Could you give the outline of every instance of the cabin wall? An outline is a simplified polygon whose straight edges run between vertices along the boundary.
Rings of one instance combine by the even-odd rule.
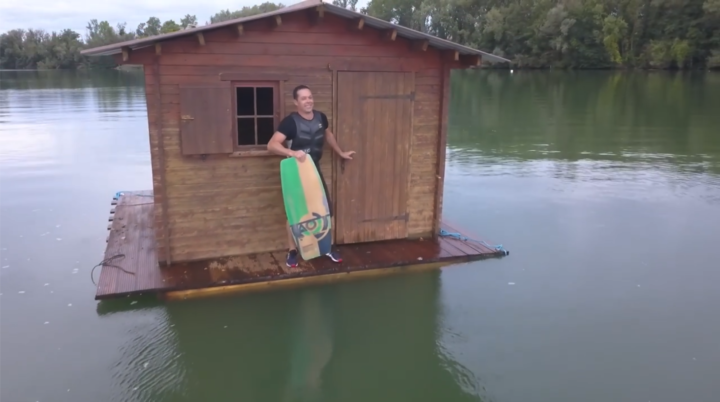
[[[410,191],[408,195],[409,237],[425,237],[432,233],[435,217],[442,86],[440,54],[433,49],[413,50],[407,41],[398,37],[394,42],[383,38],[381,32],[367,27],[357,31],[344,19],[326,14],[320,24],[312,25],[303,12],[282,16],[282,25],[274,26],[274,18],[244,24],[241,37],[234,26],[203,33],[204,45],[193,37],[164,42],[158,55],[155,46],[132,52],[128,63],[144,64],[155,200],[155,221],[158,256],[161,261],[166,260],[167,240],[162,224],[167,219],[167,231],[170,237],[169,249],[172,261],[183,261],[284,249],[287,242],[279,172],[280,156],[230,156],[226,154],[210,154],[206,158],[182,156],[180,138],[180,84],[219,84],[219,73],[271,73],[288,75],[282,86],[283,117],[295,109],[291,91],[296,85],[305,84],[313,91],[316,110],[324,111],[334,128],[333,69],[370,69],[415,71],[416,92],[410,163]],[[335,157],[327,145],[321,167],[332,195]],[[344,139],[338,138],[341,148]]]

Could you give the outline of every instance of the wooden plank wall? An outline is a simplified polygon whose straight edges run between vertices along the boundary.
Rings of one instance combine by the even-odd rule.
[[[179,84],[220,84],[218,73],[229,72],[286,74],[291,79],[283,84],[284,114],[294,111],[292,89],[299,84],[308,85],[313,91],[316,109],[326,113],[333,128],[333,68],[350,69],[354,67],[407,70],[415,70],[416,94],[410,168],[409,218],[408,227],[411,238],[431,235],[434,216],[441,87],[441,70],[440,55],[435,49],[417,50],[401,37],[392,42],[383,38],[382,32],[366,27],[358,32],[346,19],[326,14],[322,23],[312,26],[303,12],[282,16],[282,26],[273,26],[270,19],[245,24],[242,37],[233,26],[204,33],[204,46],[194,37],[182,38],[162,43],[159,56],[153,46],[131,53],[128,63],[145,65],[146,88],[155,200],[155,219],[159,260],[165,261],[165,238],[161,227],[165,202],[162,194],[167,193],[171,261],[183,261],[285,249],[286,245],[285,220],[280,187],[279,156],[231,157],[219,154],[209,156],[204,160],[197,157],[182,157],[180,147]],[[333,152],[327,146],[321,167],[332,193]],[[155,77],[152,69],[156,62],[160,66],[159,85],[161,114],[157,112]],[[160,165],[159,135],[164,143],[164,166]],[[166,182],[164,190],[161,176],[164,172]]]
[[[441,104],[441,70],[439,66],[436,68],[426,69],[416,72],[415,82],[416,88],[416,98],[413,113],[413,128],[410,161],[410,185],[408,197],[408,236],[412,238],[417,237],[429,237],[432,233],[435,215],[434,210],[435,195],[437,183],[437,157]]]

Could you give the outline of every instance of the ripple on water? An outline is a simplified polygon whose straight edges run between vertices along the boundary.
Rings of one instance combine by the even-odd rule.
[[[113,384],[121,391],[115,393],[115,400],[154,400],[155,395],[169,395],[181,391],[186,374],[178,348],[176,336],[168,320],[163,316],[137,324],[129,328],[126,332],[128,340],[119,349],[119,359],[111,366]],[[159,312],[155,309],[154,313]]]

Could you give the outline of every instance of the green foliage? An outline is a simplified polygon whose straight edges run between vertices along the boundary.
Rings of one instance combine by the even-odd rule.
[[[615,64],[622,64],[623,60],[619,45],[620,41],[624,38],[627,33],[628,25],[622,18],[615,15],[609,15],[604,19],[603,30],[604,37],[603,42],[610,58]]]
[[[285,6],[281,3],[276,4],[271,2],[266,2],[250,7],[246,6],[239,10],[231,12],[230,10],[222,10],[211,17],[211,23],[215,23],[234,19],[246,17],[276,10],[284,7]]]
[[[367,7],[361,12],[469,46],[482,49],[513,60],[513,67],[536,68],[718,68],[720,49],[720,0],[370,0]]]
[[[333,0],[332,4],[343,8],[347,8],[354,11],[357,11],[356,7],[358,0]]]
[[[150,17],[147,22],[139,24],[136,30],[136,36],[140,38],[144,37],[148,37],[158,35],[162,32],[161,31],[162,25],[160,20],[156,17]]]
[[[163,34],[178,31],[181,29],[180,25],[179,25],[172,20],[167,20],[169,21],[164,22],[160,30],[161,34]]]
[[[154,36],[190,28],[198,25],[197,16],[186,14],[178,23],[171,19],[163,22],[157,17],[150,17],[147,21],[140,23],[134,31],[127,31],[125,22],[114,27],[107,21],[90,20],[86,26],[86,36],[83,41],[79,33],[66,29],[59,33],[48,34],[42,30],[11,30],[0,35],[0,69],[69,69],[92,68],[115,68],[117,63],[110,57],[86,57],[79,55],[82,49],[107,45],[134,39]],[[250,7],[244,7],[238,11],[222,10],[211,17],[211,23],[249,16],[275,10],[285,6],[279,3],[266,2]],[[348,4],[354,6],[358,0],[349,0]]]
[[[196,16],[192,15],[186,14],[187,15],[180,20],[180,24],[181,28],[187,28],[193,26],[197,26],[197,20]]]
[[[512,60],[514,68],[650,68],[673,69],[705,68],[720,69],[720,0],[371,0],[360,12],[468,46],[485,50]],[[177,24],[174,20],[162,21],[156,17],[150,17],[133,31],[126,30],[124,23],[113,27],[106,21],[93,20],[88,23],[84,40],[77,33],[70,30],[48,34],[41,30],[12,30],[0,35],[0,69],[22,69],[35,68],[48,69],[104,67],[115,67],[112,58],[86,58],[79,55],[81,49],[172,32],[198,25],[195,15],[184,15]],[[265,2],[234,11],[222,10],[210,17],[210,24],[284,8],[282,3]],[[356,11],[357,0],[333,0],[335,5]]]
[[[713,50],[710,55],[708,59],[708,68],[713,69],[720,69],[720,50]]]
[[[79,65],[82,59],[79,53],[84,45],[80,40],[80,35],[72,30],[65,30],[60,33],[53,32],[49,34],[41,30],[12,30],[0,36],[0,68],[11,69],[37,68],[42,69],[62,69],[73,68]]]

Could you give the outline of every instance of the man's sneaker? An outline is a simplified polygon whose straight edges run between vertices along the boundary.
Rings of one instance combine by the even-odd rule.
[[[298,266],[297,258],[297,254],[298,254],[297,250],[294,249],[289,251],[286,259],[286,263],[287,267],[291,267],[293,268]]]
[[[325,255],[327,256],[333,261],[337,263],[343,262],[341,257],[337,252],[333,251],[330,252]]]

